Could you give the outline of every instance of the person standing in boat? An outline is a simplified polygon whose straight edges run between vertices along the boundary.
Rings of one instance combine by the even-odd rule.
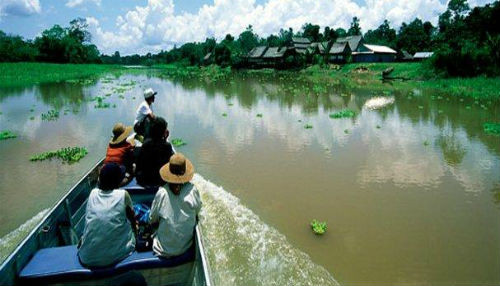
[[[98,188],[94,188],[91,192],[87,202],[85,218],[85,225],[82,237],[79,245],[78,254],[81,263],[88,267],[103,267],[112,265],[120,261],[130,255],[135,249],[135,234],[137,231],[137,222],[135,221],[132,201],[130,195],[124,190],[118,188],[124,177],[123,171],[117,163],[108,163],[100,170]]]
[[[163,185],[165,183],[162,179],[159,173],[160,168],[169,162],[170,158],[174,153],[172,146],[167,140],[169,134],[167,122],[161,117],[156,117],[151,123],[150,138],[146,139],[137,153],[136,164],[136,175],[137,181],[141,186],[148,187],[155,187]]]
[[[177,153],[170,158],[169,163],[162,167],[159,172],[161,177],[166,183],[165,187],[160,187],[153,201],[149,219],[154,228],[158,228],[153,240],[153,250],[156,255],[164,257],[170,257],[180,255],[189,249],[193,244],[193,234],[197,221],[197,217],[202,205],[201,199],[197,188],[190,182],[194,174],[194,168],[191,162],[183,154]]]
[[[134,140],[127,140],[133,128],[130,126],[126,126],[121,123],[117,123],[113,128],[113,137],[108,146],[105,159],[103,164],[112,163],[116,163],[121,166],[125,173],[125,177],[123,181],[120,185],[121,186],[125,185],[132,179],[134,171],[133,169],[134,157]]]
[[[143,137],[138,139],[143,139],[149,137],[149,132],[151,121],[155,119],[155,116],[153,112],[152,105],[155,100],[155,95],[158,93],[149,88],[144,91],[144,100],[137,109],[136,113],[136,117],[134,123],[134,130],[139,137],[141,136]]]

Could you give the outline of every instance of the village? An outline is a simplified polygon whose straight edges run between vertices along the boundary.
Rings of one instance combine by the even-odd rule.
[[[251,68],[270,68],[283,69],[297,67],[297,63],[314,63],[316,59],[320,58],[323,63],[342,64],[353,62],[354,63],[397,62],[401,62],[422,61],[433,56],[433,52],[424,51],[416,53],[412,55],[405,50],[397,51],[387,46],[366,43],[362,34],[353,36],[339,37],[335,41],[313,42],[309,39],[305,37],[292,37],[292,41],[291,45],[279,47],[272,47],[263,45],[255,47],[247,54],[241,56],[241,62],[240,67]],[[214,63],[214,52],[208,52],[203,59],[204,64],[207,65]]]

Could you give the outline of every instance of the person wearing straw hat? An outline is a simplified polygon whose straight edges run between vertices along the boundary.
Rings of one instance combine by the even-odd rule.
[[[134,171],[133,167],[134,159],[134,144],[127,141],[128,137],[132,131],[132,126],[126,126],[121,123],[116,123],[113,128],[112,132],[113,136],[108,146],[105,159],[103,164],[111,163],[115,163],[121,166],[125,173],[125,178],[121,185],[127,184],[131,179],[133,175]]]
[[[192,247],[193,243],[193,234],[197,221],[197,217],[202,205],[201,199],[197,188],[190,182],[194,174],[194,168],[191,162],[182,153],[176,153],[171,157],[169,162],[161,168],[159,172],[161,177],[166,183],[164,187],[160,187],[153,201],[149,219],[151,224],[158,229],[153,239],[153,250],[156,255],[164,257],[170,257],[180,255]]]
[[[134,130],[137,135],[147,138],[149,134],[149,129],[150,121],[156,117],[153,112],[152,105],[155,100],[155,96],[157,92],[150,88],[149,88],[144,91],[144,101],[140,105],[136,111],[136,118],[134,122]]]

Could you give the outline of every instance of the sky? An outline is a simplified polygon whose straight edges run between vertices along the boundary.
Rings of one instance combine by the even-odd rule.
[[[446,10],[447,0],[186,0],[182,1],[176,0],[0,0],[0,30],[10,34],[20,35],[26,39],[32,39],[54,25],[68,26],[71,20],[78,17],[86,18],[93,37],[92,41],[103,54],[111,54],[118,50],[122,55],[153,53],[170,49],[174,46],[193,41],[203,41],[208,37],[223,38],[228,32],[236,37],[251,24],[256,33],[263,37],[279,32],[280,28],[292,27],[297,32],[305,22],[319,24],[322,28],[326,26],[348,28],[353,17],[358,16],[363,31],[376,28],[387,18],[396,29],[404,22],[410,22],[416,17],[436,24],[440,13]],[[493,2],[492,0],[469,0],[469,5],[473,7]]]

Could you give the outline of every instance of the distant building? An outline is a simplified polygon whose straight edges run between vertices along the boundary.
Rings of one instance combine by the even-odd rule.
[[[404,61],[406,62],[411,61],[413,60],[413,56],[405,50],[401,50],[403,51],[400,51],[400,53],[398,53],[397,57],[399,61]]]
[[[272,63],[274,64],[283,61],[285,56],[287,52],[287,48],[285,47],[269,47],[266,51],[263,56],[264,61],[267,63]]]
[[[206,65],[212,64],[214,61],[214,53],[210,52],[206,54],[203,59],[203,64]]]
[[[247,58],[248,63],[253,64],[258,64],[263,62],[263,56],[267,50],[269,48],[266,46],[259,46],[254,48],[248,53]]]
[[[296,53],[301,54],[306,54],[309,48],[310,48],[311,42],[308,38],[300,37],[292,37],[292,43]]]
[[[413,55],[413,60],[417,61],[421,61],[429,58],[433,56],[434,53],[432,52],[418,52]]]
[[[364,44],[359,46],[357,50],[352,52],[352,58],[353,62],[392,62],[395,60],[397,53],[396,51],[386,46]]]
[[[360,35],[356,35],[358,36],[354,36],[340,37],[336,39],[335,43],[348,43],[349,45],[349,47],[352,52],[356,52],[361,48],[364,43],[364,38]]]
[[[315,54],[319,54],[324,55],[328,54],[328,49],[330,42],[326,41],[324,42],[312,42],[309,47],[309,52]]]
[[[350,55],[351,55],[351,50],[349,44],[346,42],[335,42],[337,43],[333,43],[328,53],[328,59],[330,62],[341,63],[345,63]]]

